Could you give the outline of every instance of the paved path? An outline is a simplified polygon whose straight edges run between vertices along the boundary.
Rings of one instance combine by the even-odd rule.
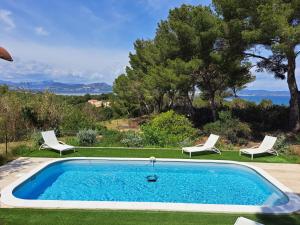
[[[0,190],[9,184],[16,180],[25,173],[31,172],[31,170],[45,162],[50,161],[55,159],[51,158],[47,158],[25,157],[21,157],[5,165],[0,167]],[[300,195],[300,164],[292,164],[270,163],[248,163],[258,167],[264,170],[288,187],[296,193]]]

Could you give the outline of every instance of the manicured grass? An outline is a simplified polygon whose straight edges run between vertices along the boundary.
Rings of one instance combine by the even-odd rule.
[[[64,152],[63,157],[117,157],[140,158],[148,158],[152,156],[159,158],[176,158],[185,159],[189,158],[188,154],[182,154],[180,150],[154,149],[117,149],[77,149],[75,153],[71,151],[69,152]],[[239,156],[239,153],[236,151],[223,151],[221,155],[213,153],[204,153],[193,155],[192,159],[202,159],[225,160],[229,160],[240,161],[244,162],[251,161],[250,157],[245,155]],[[296,156],[279,156],[265,155],[260,157],[254,158],[253,162],[285,163],[300,163],[300,157]],[[35,157],[60,157],[58,152],[53,151],[49,150],[34,150],[36,151],[22,153],[22,156]]]
[[[243,216],[266,225],[300,225],[300,215],[273,216],[267,215],[251,215],[229,214],[192,213],[174,212],[160,212],[138,211],[109,211],[101,210],[103,211],[91,210],[50,210],[28,209],[0,209],[0,224],[13,225],[83,225],[81,224],[90,225],[95,225],[99,224],[108,225],[233,225],[238,216]]]

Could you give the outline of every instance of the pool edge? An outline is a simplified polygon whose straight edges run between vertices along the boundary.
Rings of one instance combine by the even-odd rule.
[[[135,161],[149,161],[149,158],[130,158],[108,157],[70,157],[72,158],[53,159],[40,165],[3,189],[1,193],[1,202],[11,207],[34,208],[70,209],[98,209],[121,210],[138,210],[171,211],[199,212],[232,213],[256,213],[279,214],[286,214],[298,211],[300,210],[300,197],[261,168],[241,162],[222,160],[177,159],[165,158],[157,158],[156,161],[175,162],[187,162],[202,163],[206,162],[215,163],[225,163],[245,166],[253,170],[263,177],[287,196],[290,201],[284,205],[270,207],[262,206],[231,205],[209,204],[179,203],[144,202],[120,202],[98,201],[77,201],[55,200],[27,200],[16,198],[12,192],[16,187],[44,168],[53,163],[64,161],[86,159],[114,160]]]

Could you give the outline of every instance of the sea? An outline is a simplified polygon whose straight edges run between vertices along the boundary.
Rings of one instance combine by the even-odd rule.
[[[239,98],[249,101],[254,102],[257,104],[258,104],[263,100],[271,100],[273,104],[277,105],[281,105],[288,106],[289,104],[290,96],[277,96],[271,95],[269,96],[265,95],[259,96],[261,95],[240,95]]]

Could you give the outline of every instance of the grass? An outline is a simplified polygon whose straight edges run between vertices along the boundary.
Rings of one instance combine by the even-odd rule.
[[[116,157],[139,158],[148,158],[152,156],[159,158],[173,158],[186,159],[190,157],[187,153],[182,155],[181,150],[153,149],[121,149],[113,148],[91,149],[85,148],[83,149],[77,149],[75,153],[71,151],[69,152],[64,152],[62,157]],[[246,155],[239,156],[238,151],[223,151],[221,155],[213,153],[204,153],[193,155],[192,159],[201,159],[224,160],[231,160],[244,162],[248,162],[252,161],[250,157]],[[283,163],[300,163],[300,158],[297,156],[285,156],[281,155],[279,156],[265,155],[260,157],[254,158],[253,162]],[[33,157],[60,157],[58,152],[46,150],[36,150],[32,151],[26,151],[21,153],[20,156]]]
[[[170,212],[129,211],[84,210],[52,210],[30,209],[0,209],[0,224],[11,225],[9,224],[18,225],[54,225],[52,224],[59,225],[95,225],[99,224],[108,225],[183,225],[233,225],[238,216],[243,216],[266,225],[300,225],[300,215],[287,215],[277,216],[263,215],[259,214],[255,215],[228,214],[196,213]]]

